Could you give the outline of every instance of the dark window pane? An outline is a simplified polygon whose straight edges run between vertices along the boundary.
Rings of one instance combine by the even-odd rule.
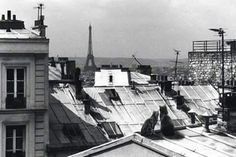
[[[12,137],[13,135],[13,131],[10,126],[7,126],[6,129],[6,137]]]
[[[6,103],[6,108],[13,108],[14,102],[14,94],[7,94]]]
[[[24,82],[21,82],[17,81],[17,93],[24,93]]]
[[[16,129],[16,136],[19,137],[23,137],[24,127],[25,126],[17,126]]]
[[[7,81],[7,93],[14,93],[14,82],[12,81]]]
[[[7,80],[14,80],[14,69],[7,69]]]
[[[22,149],[23,147],[23,138],[16,138],[16,149]]]
[[[24,69],[17,69],[17,80],[24,80]]]
[[[13,138],[7,138],[6,141],[6,148],[7,150],[12,149],[13,149]]]
[[[13,155],[13,152],[6,152],[6,157],[13,157],[14,153]]]

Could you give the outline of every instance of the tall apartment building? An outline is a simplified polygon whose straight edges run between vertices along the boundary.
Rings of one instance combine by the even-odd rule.
[[[3,14],[0,23],[0,91],[1,89],[0,99],[0,157],[42,157],[46,156],[46,145],[49,141],[48,110],[48,63],[49,41],[45,36],[45,26],[43,23],[43,16],[41,15],[38,20],[35,21],[35,30],[33,31],[25,29],[24,22],[16,19],[16,15],[11,16],[11,11],[7,11],[7,18]]]
[[[222,60],[222,53],[221,41],[213,40],[207,40],[205,41],[193,41],[193,47],[192,51],[188,53],[189,68],[190,76],[195,82],[200,83],[206,83],[210,82],[215,84],[221,82]],[[227,81],[231,80],[235,80],[234,79],[236,75],[236,44],[235,40],[225,40],[224,53],[225,80]]]

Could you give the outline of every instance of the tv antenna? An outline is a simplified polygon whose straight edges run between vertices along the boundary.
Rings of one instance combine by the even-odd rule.
[[[177,74],[177,68],[178,60],[178,56],[179,56],[181,51],[179,50],[173,49],[176,53],[176,57],[175,66],[175,70],[174,79],[176,82]]]
[[[42,15],[42,10],[45,8],[43,3],[39,3],[37,7],[33,7],[36,9],[37,9],[38,13],[38,19],[39,21]]]

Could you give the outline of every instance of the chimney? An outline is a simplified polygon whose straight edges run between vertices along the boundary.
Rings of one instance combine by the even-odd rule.
[[[132,85],[131,89],[134,90],[135,90],[135,83],[136,82],[132,81]]]
[[[55,62],[54,57],[49,57],[49,63],[50,63],[52,67],[56,67],[56,63]]]
[[[194,124],[195,124],[195,120],[196,120],[195,116],[195,112],[191,109],[192,110],[188,111],[189,116],[190,114],[191,119],[191,123]]]
[[[64,72],[65,63],[64,62],[60,62],[61,70],[61,78],[64,79],[65,77],[65,70]]]
[[[85,114],[90,114],[90,103],[89,99],[84,99],[83,101],[85,109]]]
[[[75,75],[74,80],[75,82],[76,96],[77,99],[80,99],[82,95],[81,93],[82,89],[82,83],[80,79],[80,75],[81,71],[80,68],[76,68],[75,71]]]
[[[75,69],[76,65],[75,61],[68,61],[66,62],[66,66],[67,78],[73,80],[74,80],[75,76]]]
[[[6,15],[2,14],[2,20],[5,20],[5,16]]]
[[[13,15],[13,21],[17,20],[16,19],[16,15]]]
[[[86,114],[90,114],[90,102],[88,94],[86,94],[85,97],[85,99],[83,99],[84,106],[85,108],[84,107],[85,111],[84,109],[85,113]]]
[[[7,20],[11,20],[11,11],[9,9],[7,12]]]
[[[184,103],[184,97],[180,95],[180,91],[178,89],[176,99],[177,106],[177,109],[181,109]]]

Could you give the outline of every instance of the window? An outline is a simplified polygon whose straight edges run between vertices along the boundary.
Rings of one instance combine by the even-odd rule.
[[[7,89],[6,104],[6,108],[10,109],[11,108],[24,108],[26,107],[25,90],[25,69],[23,68],[8,68],[7,71]]]
[[[104,122],[102,123],[101,124],[101,125],[105,130],[107,133],[110,139],[111,138],[118,138],[123,137],[123,134],[116,122]]]
[[[113,76],[111,75],[109,75],[109,83],[113,83]]]
[[[16,125],[12,126],[6,126],[6,157],[25,157],[25,126],[23,125]]]

